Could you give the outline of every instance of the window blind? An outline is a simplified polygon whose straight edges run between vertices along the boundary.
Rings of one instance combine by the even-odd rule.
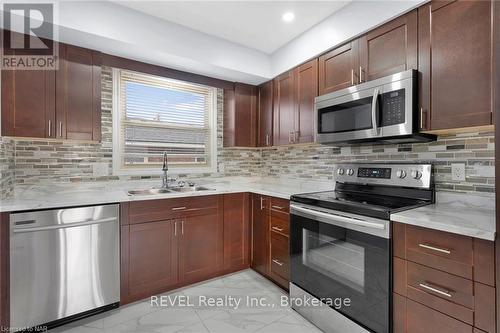
[[[213,129],[217,127],[213,122],[215,88],[176,80],[122,70],[120,70],[119,81],[119,91],[120,143],[119,147],[121,164],[122,169],[158,168],[162,163],[162,157],[165,150],[169,155],[169,168],[197,168],[210,167],[212,160],[212,143]]]

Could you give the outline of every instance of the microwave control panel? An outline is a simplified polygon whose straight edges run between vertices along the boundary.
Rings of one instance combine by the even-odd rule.
[[[381,125],[379,126],[387,126],[401,124],[405,122],[405,89],[401,89],[394,91],[388,92],[381,95],[381,110],[380,114],[381,120],[380,119]]]

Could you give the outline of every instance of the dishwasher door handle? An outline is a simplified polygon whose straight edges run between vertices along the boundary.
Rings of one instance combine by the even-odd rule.
[[[70,228],[83,226],[87,226],[97,224],[101,224],[113,222],[117,221],[117,217],[112,217],[108,218],[103,219],[72,223],[56,225],[40,227],[27,228],[19,229],[15,229],[11,232],[16,233],[26,233],[40,231],[44,231]]]

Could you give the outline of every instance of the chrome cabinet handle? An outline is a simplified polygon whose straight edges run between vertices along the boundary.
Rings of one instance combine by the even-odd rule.
[[[59,136],[62,137],[63,136],[62,131],[62,121],[60,121],[59,124]]]
[[[277,231],[282,232],[284,229],[277,227],[273,226],[272,229]]]
[[[419,285],[420,287],[438,294],[450,298],[452,297],[451,291],[448,290],[444,291],[437,288],[431,286],[426,283],[420,283]]]
[[[181,234],[184,235],[184,220],[182,220],[181,223]]]
[[[177,236],[177,221],[174,221],[174,236]]]
[[[184,206],[180,207],[175,207],[170,210],[174,211],[183,210],[187,208]]]
[[[48,137],[51,137],[52,135],[51,131],[52,125],[52,124],[51,120],[48,120]]]
[[[378,110],[378,105],[377,100],[378,102],[378,97],[379,91],[377,87],[374,91],[372,99],[372,128],[374,135],[378,135],[377,112]]]
[[[265,139],[266,143],[266,146],[269,146],[270,144],[270,136],[267,132]]]
[[[452,253],[451,252],[451,250],[440,248],[425,244],[421,243],[420,242],[419,247],[427,249],[438,252],[448,254]]]
[[[359,66],[359,83],[362,83],[363,81],[362,75],[363,71],[362,66]]]
[[[280,210],[283,210],[285,208],[280,206],[274,205],[272,205],[272,208]]]
[[[274,259],[271,261],[280,266],[283,266],[284,263],[281,262],[276,259]]]
[[[351,69],[351,85],[352,85],[356,84],[354,82],[354,69]]]
[[[260,197],[260,209],[263,210],[263,197]]]
[[[424,118],[423,114],[424,112],[423,108],[421,108],[420,111],[420,129],[424,129]]]

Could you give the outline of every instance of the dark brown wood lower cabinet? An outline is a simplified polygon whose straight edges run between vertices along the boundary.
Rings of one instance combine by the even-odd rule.
[[[180,232],[179,255],[179,279],[184,283],[190,283],[199,281],[211,277],[223,269],[223,223],[222,216],[215,212],[197,216],[184,218],[180,220],[180,227],[177,232]]]
[[[145,201],[121,204],[121,305],[192,283],[216,276],[223,273],[224,236],[223,231],[223,196],[204,196],[204,197]],[[160,215],[163,219],[159,220]]]
[[[224,271],[228,272],[235,271],[249,267],[250,259],[250,193],[235,193],[224,195]]]
[[[175,228],[176,220],[163,221],[146,223],[131,225],[129,231],[128,296],[133,299],[145,297],[166,290],[170,287],[178,283],[177,247],[178,239],[175,233]]]
[[[268,275],[269,270],[269,207],[270,201],[269,197],[254,194],[252,198],[252,252],[251,267],[258,272],[264,275]]]
[[[289,200],[259,195],[253,195],[252,220],[252,262],[251,267],[258,272],[274,281],[276,283],[286,289],[289,289]]]
[[[397,294],[394,294],[393,310],[394,326],[394,333],[428,333],[432,332],[443,333],[473,333],[473,327],[439,312],[431,309],[421,304],[406,298]]]

